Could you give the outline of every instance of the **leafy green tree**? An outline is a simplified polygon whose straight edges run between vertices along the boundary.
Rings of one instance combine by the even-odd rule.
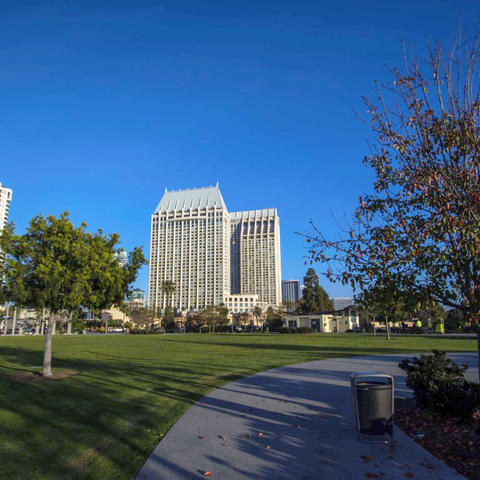
[[[445,326],[447,331],[457,331],[463,328],[465,324],[465,320],[464,315],[460,310],[456,309],[452,309],[447,312],[445,322]]]
[[[135,325],[137,328],[141,326],[148,325],[151,330],[153,329],[153,324],[157,316],[155,311],[153,310],[136,305],[126,304],[125,302],[120,308],[130,319],[133,325]]]
[[[333,305],[327,293],[319,284],[319,280],[318,276],[313,268],[309,268],[304,278],[304,287],[302,297],[299,303],[299,308],[302,313],[309,313],[323,311],[333,310]]]
[[[202,319],[204,323],[209,327],[209,331],[215,333],[215,328],[219,326],[225,326],[228,320],[228,309],[222,304],[218,305],[212,305],[207,307],[201,314]]]
[[[370,313],[374,316],[375,320],[382,320],[385,322],[387,339],[391,340],[390,323],[404,319],[404,296],[402,292],[398,290],[396,285],[392,282],[384,284],[379,283],[371,285],[369,289],[364,289],[362,293],[357,297],[358,302],[368,309]]]
[[[371,167],[375,178],[372,192],[361,197],[346,236],[338,241],[325,238],[317,228],[310,238],[312,261],[327,262],[326,274],[333,280],[339,280],[361,291],[386,280],[395,283],[399,289],[426,296],[432,300],[461,311],[473,323],[478,325],[480,318],[480,134],[480,87],[479,60],[480,42],[478,34],[472,42],[463,40],[445,53],[438,42],[431,48],[429,58],[422,60],[406,58],[402,69],[390,69],[393,78],[388,88],[378,87],[378,101],[365,101],[375,139],[371,146],[371,154],[364,159],[365,164]],[[480,356],[480,328],[478,338]]]
[[[138,270],[145,261],[140,249],[135,250],[126,266],[122,268],[114,259],[115,247],[119,240],[117,234],[105,237],[100,230],[97,234],[87,234],[85,222],[75,229],[66,212],[59,217],[38,215],[31,220],[25,234],[15,236],[12,225],[5,229],[0,239],[0,246],[7,255],[4,292],[8,299],[18,305],[39,310],[45,308],[49,313],[43,360],[43,376],[51,376],[52,339],[55,317],[63,312],[73,313],[82,306],[103,308],[103,306],[122,301],[130,284],[135,278]]]

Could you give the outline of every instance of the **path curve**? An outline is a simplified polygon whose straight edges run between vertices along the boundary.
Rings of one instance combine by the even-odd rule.
[[[440,480],[464,478],[417,444],[395,426],[393,445],[368,445],[359,442],[353,428],[354,422],[349,374],[354,371],[381,371],[394,375],[396,396],[411,396],[411,392],[405,387],[403,372],[396,366],[405,355],[393,355],[341,358],[315,361],[274,369],[230,383],[209,393],[194,405],[181,417],[155,449],[137,476],[137,480],[191,480],[205,478],[216,480],[288,480],[353,479],[378,478],[389,480],[406,478]],[[473,379],[476,374],[476,354],[450,354],[454,361],[471,365],[468,376]],[[361,456],[375,459],[367,462]]]

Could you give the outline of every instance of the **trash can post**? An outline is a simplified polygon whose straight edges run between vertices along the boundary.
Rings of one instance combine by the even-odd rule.
[[[350,375],[353,398],[356,427],[359,434],[360,441],[375,443],[381,442],[382,443],[390,441],[393,435],[394,391],[394,380],[392,375],[376,372],[355,372]]]

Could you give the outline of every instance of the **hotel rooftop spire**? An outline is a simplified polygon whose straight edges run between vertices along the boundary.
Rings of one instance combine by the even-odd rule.
[[[181,210],[188,210],[201,209],[215,207],[227,209],[217,183],[215,186],[204,187],[184,190],[172,191],[168,191],[166,190],[154,213],[167,212],[171,212]]]

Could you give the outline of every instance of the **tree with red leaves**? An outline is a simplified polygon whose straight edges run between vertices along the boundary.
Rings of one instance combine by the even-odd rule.
[[[446,52],[438,42],[429,47],[429,58],[410,60],[405,56],[404,67],[391,69],[392,81],[390,85],[378,86],[376,101],[364,100],[375,140],[363,162],[373,170],[375,177],[372,192],[361,197],[345,236],[340,239],[328,239],[317,227],[308,238],[311,262],[325,262],[325,275],[332,281],[340,281],[363,293],[394,288],[398,291],[429,299],[459,310],[478,328],[480,319],[480,75],[479,68],[480,38],[478,33],[474,39],[467,41],[459,36],[452,49]],[[480,353],[480,329],[478,329],[479,357]]]

